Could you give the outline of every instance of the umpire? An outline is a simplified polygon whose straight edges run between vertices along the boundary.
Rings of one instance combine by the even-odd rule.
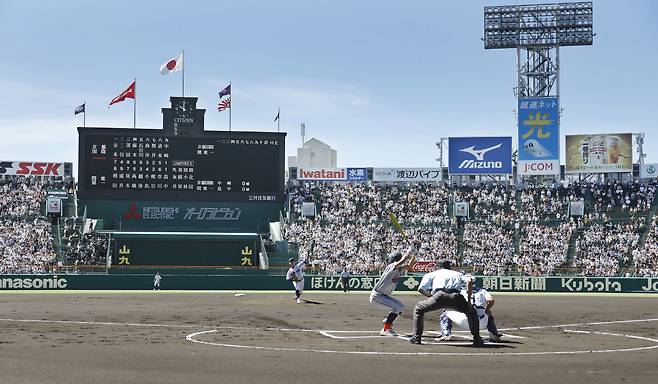
[[[470,304],[473,286],[473,282],[469,279],[465,277],[462,273],[450,270],[451,266],[450,262],[446,260],[442,260],[439,265],[441,269],[435,272],[435,275],[432,280],[432,289],[428,299],[418,302],[414,308],[413,317],[414,322],[413,333],[410,343],[415,344],[420,344],[424,326],[424,313],[444,308],[450,309],[464,313],[467,317],[470,331],[473,336],[473,345],[481,347],[484,343],[479,333],[479,325],[478,316],[475,308]],[[465,283],[467,287],[468,302],[459,292]]]

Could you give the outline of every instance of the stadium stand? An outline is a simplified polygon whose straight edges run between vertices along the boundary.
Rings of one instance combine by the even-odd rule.
[[[587,182],[546,186],[527,186],[517,187],[488,184],[477,186],[466,186],[360,183],[352,184],[308,183],[290,188],[290,220],[282,225],[283,238],[299,251],[302,258],[308,255],[317,272],[334,273],[346,266],[353,273],[376,273],[382,268],[386,253],[403,248],[401,239],[391,228],[386,212],[393,211],[419,249],[419,259],[429,261],[448,258],[465,270],[487,275],[506,274],[540,275],[577,274],[592,276],[630,274],[656,274],[657,237],[655,220],[644,242],[640,242],[641,235],[647,231],[646,217],[654,207],[656,183],[648,183],[612,181],[600,184]],[[468,201],[471,215],[466,224],[452,215],[453,202]],[[583,200],[586,208],[584,216],[569,216],[569,201]],[[301,218],[302,202],[315,202],[318,214],[313,218]]]

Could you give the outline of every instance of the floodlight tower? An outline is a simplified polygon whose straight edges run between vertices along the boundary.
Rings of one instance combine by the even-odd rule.
[[[514,95],[518,98],[559,96],[559,46],[593,45],[593,6],[591,2],[501,6],[484,7],[484,48],[490,49],[517,48],[517,84]]]

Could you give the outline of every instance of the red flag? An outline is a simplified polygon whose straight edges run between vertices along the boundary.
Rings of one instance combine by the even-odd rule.
[[[135,99],[136,80],[135,82],[134,80],[126,90],[125,90],[119,95],[112,99],[108,107],[112,105],[123,101],[127,98],[130,98]]]

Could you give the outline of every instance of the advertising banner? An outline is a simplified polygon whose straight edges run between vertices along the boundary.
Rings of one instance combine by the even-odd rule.
[[[469,215],[469,203],[467,202],[455,202],[454,205],[454,216],[459,217],[468,217]]]
[[[301,215],[304,217],[315,217],[316,215],[316,206],[314,202],[303,202],[301,208]]]
[[[398,182],[436,182],[441,181],[442,177],[440,168],[373,168],[373,181]]]
[[[350,181],[366,181],[367,179],[367,169],[365,168],[347,168],[347,180]]]
[[[65,176],[64,171],[64,163],[46,162],[20,161],[0,161],[0,176],[5,175],[21,175],[44,176],[54,176],[58,177]]]
[[[512,137],[449,137],[449,174],[512,174]]]
[[[437,262],[435,261],[417,261],[407,270],[410,272],[431,272],[439,268]]]
[[[628,172],[632,172],[632,136],[629,132],[619,134],[566,135],[566,173],[597,173]]]
[[[584,214],[584,203],[583,199],[578,201],[571,201],[569,207],[571,216],[583,216]]]
[[[658,175],[658,163],[645,163],[640,166],[640,178],[656,178]]]
[[[524,98],[518,100],[518,165],[517,169],[519,175],[560,175],[559,152],[559,106],[557,97],[546,97],[544,98]]]
[[[347,180],[347,172],[346,168],[298,168],[297,177],[298,180],[324,180],[343,181]]]
[[[49,214],[54,214],[61,215],[62,213],[62,205],[60,197],[50,196],[48,196],[46,202],[46,213]]]

